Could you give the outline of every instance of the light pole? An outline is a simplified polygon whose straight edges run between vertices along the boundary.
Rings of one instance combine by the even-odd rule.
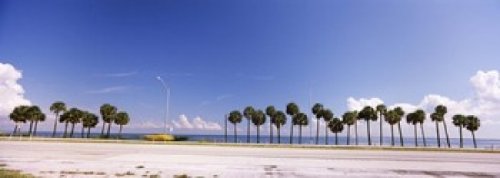
[[[169,103],[170,93],[170,89],[166,84],[164,80],[159,76],[156,76],[157,80],[159,80],[166,91],[167,92],[166,111],[166,115],[164,123],[164,133],[167,134],[167,127],[169,126],[167,126],[169,114]],[[172,129],[168,130],[171,132],[172,132]]]

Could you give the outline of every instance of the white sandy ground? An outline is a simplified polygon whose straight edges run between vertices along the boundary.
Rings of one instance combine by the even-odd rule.
[[[500,177],[500,154],[490,153],[464,153],[401,151],[362,150],[331,150],[287,148],[267,148],[185,145],[151,145],[143,144],[79,143],[36,142],[22,141],[0,141],[0,164],[7,164],[8,169],[16,169],[42,177],[93,177],[115,177],[128,172],[133,175],[127,177],[140,177],[144,175],[158,175],[162,177],[171,177],[184,174],[194,177],[200,176],[209,177],[373,177]],[[69,174],[63,172],[74,172]]]

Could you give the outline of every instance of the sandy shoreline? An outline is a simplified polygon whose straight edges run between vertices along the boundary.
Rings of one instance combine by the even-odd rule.
[[[58,177],[63,174],[69,177],[135,177],[148,176],[171,177],[185,174],[190,176],[217,177],[365,177],[402,177],[500,177],[500,154],[494,153],[426,152],[413,151],[353,150],[290,149],[286,148],[269,148],[217,146],[133,144],[74,143],[15,141],[0,141],[0,163],[7,164],[7,168],[18,169],[37,176],[48,177]]]

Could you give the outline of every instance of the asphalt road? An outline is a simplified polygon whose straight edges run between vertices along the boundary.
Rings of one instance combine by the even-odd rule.
[[[172,177],[176,175],[181,175],[211,177],[500,177],[500,153],[481,153],[398,151],[366,150],[341,150],[290,148],[266,148],[188,145],[163,145],[92,143],[67,143],[16,141],[0,141],[0,164],[5,164],[8,169],[18,169],[42,177],[138,177],[145,176]]]

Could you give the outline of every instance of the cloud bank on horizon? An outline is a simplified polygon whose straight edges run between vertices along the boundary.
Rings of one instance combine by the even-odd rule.
[[[494,70],[488,71],[479,71],[469,79],[474,91],[474,96],[461,100],[454,100],[445,96],[434,94],[430,94],[424,97],[418,104],[402,103],[396,103],[388,106],[390,109],[398,106],[404,109],[407,113],[412,112],[418,109],[422,109],[426,111],[428,115],[432,112],[437,105],[445,105],[448,109],[447,117],[450,118],[455,114],[476,115],[486,124],[491,123],[499,123],[500,121],[496,120],[500,115],[500,76],[499,71]],[[347,105],[349,110],[360,110],[365,106],[370,106],[374,107],[385,102],[381,99],[376,97],[370,98],[364,98],[356,99],[352,97],[347,99]]]
[[[0,117],[4,117],[8,116],[14,107],[21,105],[29,105],[32,103],[24,97],[24,90],[22,86],[18,82],[22,77],[22,71],[18,70],[10,64],[6,63],[0,63]]]

